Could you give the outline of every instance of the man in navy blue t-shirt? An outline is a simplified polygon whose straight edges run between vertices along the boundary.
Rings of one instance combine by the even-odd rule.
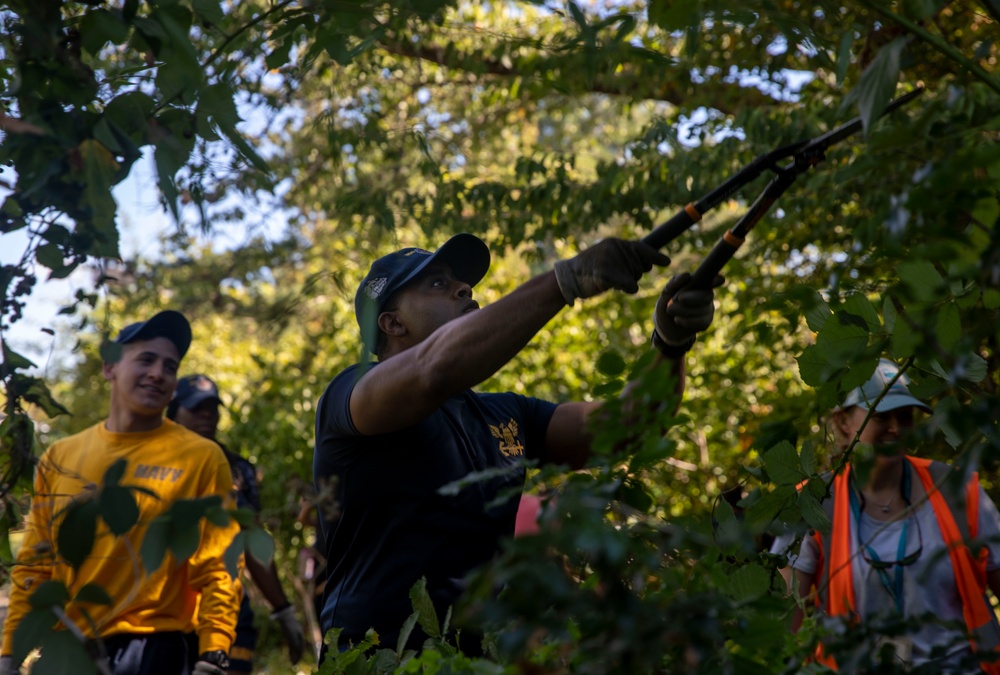
[[[496,555],[502,538],[513,534],[518,499],[496,504],[501,492],[524,485],[524,458],[582,467],[591,452],[586,420],[600,402],[552,403],[511,393],[481,394],[471,390],[505,365],[565,305],[612,289],[635,293],[642,274],[671,260],[643,243],[608,238],[525,283],[498,302],[480,310],[471,288],[483,278],[491,262],[487,244],[471,234],[458,234],[434,252],[409,247],[378,259],[358,288],[354,303],[363,341],[379,361],[349,367],[332,381],[318,403],[314,473],[318,489],[335,479],[339,514],[320,523],[325,540],[328,576],[321,621],[324,633],[334,627],[342,629],[341,644],[360,641],[370,627],[377,631],[382,645],[395,648],[402,625],[411,612],[409,590],[422,576],[439,612],[444,612],[461,594],[464,576]],[[683,355],[713,317],[713,291],[683,289],[688,275],[680,275],[665,286],[655,313],[653,343],[664,354],[665,366],[683,379]],[[439,495],[439,487],[488,468],[500,470],[492,480],[475,483],[453,495]],[[417,630],[408,646],[419,647],[424,636]]]

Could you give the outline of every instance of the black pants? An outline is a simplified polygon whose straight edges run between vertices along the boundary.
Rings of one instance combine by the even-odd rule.
[[[189,675],[197,658],[197,638],[178,631],[147,634],[116,634],[103,639],[104,647],[112,673],[116,675]]]

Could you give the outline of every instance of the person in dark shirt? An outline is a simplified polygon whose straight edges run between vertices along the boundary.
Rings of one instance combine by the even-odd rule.
[[[494,304],[480,310],[471,290],[489,268],[490,254],[485,242],[470,234],[458,234],[434,252],[409,247],[376,260],[356,292],[355,308],[363,342],[379,361],[351,366],[334,378],[318,402],[313,468],[318,493],[335,485],[337,517],[320,519],[328,568],[321,622],[323,632],[341,628],[340,648],[359,641],[374,627],[383,646],[396,648],[402,625],[411,612],[409,590],[422,577],[438,611],[443,614],[461,595],[466,574],[496,556],[502,539],[513,535],[519,490],[525,480],[525,458],[582,468],[591,452],[586,419],[601,407],[599,402],[554,403],[512,393],[476,393],[471,391],[516,355],[564,306],[612,289],[636,293],[640,277],[655,265],[668,265],[670,259],[643,243],[608,238],[528,282]],[[689,277],[683,274],[667,284],[656,307],[653,343],[663,354],[662,367],[683,380],[683,358],[699,331],[709,327],[713,314],[713,290],[682,290]],[[475,482],[456,494],[439,494],[439,488],[474,472],[496,470],[493,479]],[[426,636],[417,628],[410,636],[408,647],[419,648]],[[462,649],[479,648],[463,640]],[[497,503],[506,490],[511,499]]]
[[[216,442],[223,450],[230,464],[238,507],[252,510],[257,515],[261,510],[256,470],[252,463],[225,447],[216,437],[221,401],[218,388],[214,381],[202,374],[184,376],[178,382],[174,396],[167,410],[167,417],[204,437]],[[276,566],[273,559],[268,566],[247,553],[245,560],[248,573],[272,609],[271,619],[277,622],[288,647],[289,657],[292,664],[298,663],[304,649],[304,636],[293,606],[287,598],[278,578]],[[236,630],[236,638],[230,651],[228,674],[252,673],[257,634],[248,595],[243,593]]]

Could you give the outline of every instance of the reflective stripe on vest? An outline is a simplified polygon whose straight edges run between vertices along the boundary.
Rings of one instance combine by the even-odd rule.
[[[988,552],[983,546],[975,556],[965,543],[978,535],[979,489],[978,474],[973,473],[962,489],[956,489],[954,467],[937,462],[906,456],[927,494],[950,558],[957,588],[961,597],[965,622],[974,651],[1000,650],[1000,629],[986,594],[986,567]],[[819,548],[819,568],[822,572],[817,580],[819,599],[827,614],[833,616],[856,615],[856,599],[853,581],[850,527],[849,490],[850,465],[841,473],[833,478],[833,498],[823,501],[823,507],[832,521],[831,532],[825,535],[813,533]],[[982,663],[983,671],[991,675],[1000,675],[1000,663]],[[828,657],[820,659],[829,666],[836,667]]]

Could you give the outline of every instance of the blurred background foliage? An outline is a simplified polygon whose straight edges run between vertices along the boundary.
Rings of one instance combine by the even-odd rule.
[[[991,488],[997,463],[1000,143],[996,68],[999,10],[994,0],[966,4],[936,0],[833,2],[677,0],[596,3],[364,2],[13,2],[1,11],[2,232],[26,231],[30,242],[19,263],[3,265],[0,338],[19,320],[35,280],[64,277],[81,265],[93,270],[96,292],[78,294],[65,311],[81,320],[72,357],[42,378],[4,341],[7,503],[23,503],[28,485],[9,480],[51,440],[89,426],[107,412],[98,352],[101,339],[135,318],[169,306],[191,318],[195,339],[182,371],[211,375],[223,392],[222,438],[261,472],[264,524],[275,538],[281,574],[305,595],[296,556],[314,535],[296,519],[302,499],[313,499],[311,468],[314,405],[333,374],[362,357],[352,305],[355,287],[374,257],[405,245],[435,247],[453,232],[472,231],[489,242],[495,262],[475,295],[487,303],[603,236],[639,237],[765,152],[824,132],[860,113],[866,131],[836,146],[789,190],[726,269],[714,324],[689,355],[686,393],[668,443],[625,465],[606,460],[586,478],[542,471],[532,481],[561,491],[556,519],[574,521],[544,542],[521,541],[481,580],[478,611],[504,625],[523,622],[501,649],[508,664],[532,656],[539,668],[572,661],[583,672],[634,672],[661,667],[674,672],[774,672],[775,653],[799,665],[814,636],[784,637],[787,611],[770,559],[756,551],[778,523],[802,523],[794,496],[761,457],[781,440],[791,440],[800,478],[830,468],[823,414],[878,353],[915,361],[909,373],[939,406],[926,452],[978,465]],[[599,356],[612,350],[630,363],[648,351],[651,312],[659,290],[674,272],[691,271],[765,184],[759,178],[668,246],[671,268],[647,275],[637,296],[610,295],[568,308],[482,390],[506,389],[560,401],[602,396],[601,385],[619,373],[598,371]],[[154,153],[162,202],[178,224],[156,259],[117,260],[119,231],[110,192],[143,152]],[[887,99],[920,85],[927,90],[916,102],[874,123]],[[485,601],[496,584],[535,590]],[[862,334],[836,330],[865,318]],[[859,296],[872,302],[874,321],[859,308]],[[745,528],[731,525],[748,508]]]

